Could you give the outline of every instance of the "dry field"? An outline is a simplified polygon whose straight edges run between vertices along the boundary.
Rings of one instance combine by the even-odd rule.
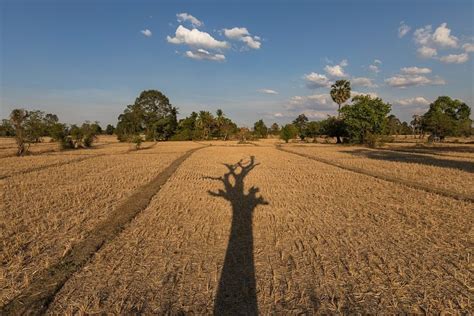
[[[427,313],[468,313],[473,310],[474,286],[472,254],[474,247],[473,202],[408,186],[408,182],[473,198],[474,153],[470,144],[455,145],[439,154],[434,150],[417,151],[415,144],[380,150],[324,144],[289,144],[277,149],[278,140],[266,140],[243,145],[232,142],[170,142],[144,145],[145,149],[132,152],[128,146],[110,141],[90,150],[46,153],[21,158],[3,157],[0,204],[0,314],[23,311],[30,308],[52,314],[108,313],[119,314],[210,314],[238,314]],[[96,240],[101,231],[95,228],[116,225],[117,211],[129,212],[129,208],[139,210],[128,224],[105,237],[89,251],[83,251],[89,240]],[[162,173],[168,177],[141,209],[131,201]],[[390,176],[390,181],[375,178],[379,174]],[[187,151],[198,149],[180,160]],[[360,173],[348,170],[357,167]]]

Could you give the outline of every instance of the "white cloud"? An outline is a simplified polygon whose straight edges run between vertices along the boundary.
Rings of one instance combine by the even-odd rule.
[[[246,27],[235,27],[231,29],[224,29],[224,34],[227,38],[237,40],[244,36],[250,35]]]
[[[311,74],[307,74],[303,77],[306,81],[306,83],[307,87],[311,88],[328,87],[332,84],[331,83],[327,76],[313,72],[309,73]]]
[[[467,43],[462,46],[462,47],[465,51],[466,53],[470,53],[474,52],[474,43]]]
[[[280,112],[276,112],[278,113],[274,113],[274,117],[279,117],[277,118],[284,117],[284,114]]]
[[[452,35],[451,34],[451,30],[447,27],[447,23],[442,23],[435,31],[432,36],[432,39],[434,43],[442,47],[453,48],[457,48],[458,46],[458,38]]]
[[[177,21],[180,22],[184,22],[189,21],[192,25],[194,27],[199,27],[203,25],[203,22],[199,20],[195,17],[187,13],[179,13],[175,16],[177,16]]]
[[[186,51],[185,56],[192,59],[201,60],[221,61],[225,61],[225,56],[222,54],[213,54],[203,49],[199,49],[195,51]]]
[[[427,46],[423,46],[419,48],[418,49],[417,51],[419,56],[423,58],[432,58],[436,56],[437,54],[437,50],[434,48],[432,48]]]
[[[343,77],[347,77],[347,75],[344,71],[344,66],[345,68],[348,64],[347,60],[342,60],[338,65],[330,66],[331,65],[326,65],[324,69],[327,74],[332,77],[337,77],[341,78]]]
[[[354,91],[355,90],[351,91],[351,98],[353,98],[353,97],[361,95],[361,96],[368,95],[373,98],[377,98],[378,97],[377,93],[373,92],[364,92]]]
[[[467,62],[469,58],[469,57],[467,53],[462,53],[460,54],[450,54],[446,56],[440,57],[440,61],[444,62],[445,63],[454,63],[458,64]]]
[[[420,96],[418,97],[408,98],[404,99],[400,99],[395,101],[394,104],[402,106],[425,106],[430,104],[430,100],[429,102],[426,98]]]
[[[430,68],[422,68],[414,66],[415,67],[405,67],[401,68],[401,72],[404,74],[410,75],[427,74],[431,73],[432,72]]]
[[[363,77],[355,77],[351,79],[351,83],[355,86],[372,87],[377,87],[377,85],[373,83],[373,80],[369,78]]]
[[[402,21],[401,20],[398,30],[398,37],[401,38],[405,36],[411,29],[411,27],[404,23],[406,22]]]
[[[141,33],[146,37],[150,37],[152,36],[152,32],[148,29],[143,29],[145,30],[141,30],[140,33]]]
[[[385,81],[389,86],[393,87],[404,88],[412,86],[435,85],[444,85],[446,82],[442,79],[438,77],[431,79],[425,76],[419,75],[406,75],[401,74],[385,79]]]
[[[374,64],[380,64],[378,65],[382,64],[382,61],[378,59],[375,59],[374,62]]]
[[[234,40],[238,40],[243,42],[250,48],[255,49],[259,49],[261,46],[260,37],[258,36],[254,36],[252,37],[248,31],[247,28],[243,27],[233,27],[235,28],[228,29],[224,29],[224,35],[228,38]]]
[[[270,89],[261,89],[257,90],[258,92],[266,94],[271,94],[275,95],[279,93],[278,92],[274,90]]]
[[[415,43],[421,46],[425,46],[431,44],[432,34],[432,28],[431,24],[426,26],[418,29],[414,31],[413,35]]]
[[[437,49],[459,48],[459,41],[457,37],[451,34],[451,30],[447,27],[447,23],[443,23],[433,31],[431,24],[418,29],[413,33],[413,38],[416,44],[420,46],[417,50],[419,56],[423,58],[428,58],[438,59],[443,62],[450,63],[461,63],[467,61],[467,59],[463,54],[455,55],[450,55],[439,58],[435,58],[438,54]]]
[[[316,110],[334,110],[338,107],[332,100],[329,94],[325,93],[326,94],[318,94],[306,96],[294,96],[290,99],[289,104],[285,107],[291,111]]]
[[[245,36],[240,39],[240,40],[247,44],[247,46],[253,49],[259,49],[262,43],[255,39],[259,37],[255,37],[253,38],[250,36]]]
[[[186,44],[190,46],[199,48],[216,49],[220,49],[227,48],[230,46],[227,42],[214,39],[211,35],[205,32],[202,32],[196,29],[189,30],[181,25],[179,25],[175,33],[175,37],[167,36],[167,42],[175,44]]]

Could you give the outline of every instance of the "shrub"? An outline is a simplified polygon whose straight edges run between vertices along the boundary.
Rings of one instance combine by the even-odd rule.
[[[142,135],[134,135],[132,139],[132,143],[136,144],[135,145],[135,149],[138,150],[139,150],[143,141],[142,137],[140,136]]]

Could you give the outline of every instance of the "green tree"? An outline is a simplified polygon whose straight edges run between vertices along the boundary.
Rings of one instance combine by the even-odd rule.
[[[287,144],[290,139],[294,139],[298,134],[298,129],[292,124],[287,124],[281,128],[280,134],[280,138],[284,140]]]
[[[0,136],[4,137],[7,136],[15,136],[15,130],[10,120],[6,119],[3,119],[0,125]]]
[[[470,107],[460,100],[452,99],[447,96],[441,96],[436,99],[430,106],[429,110],[423,115],[422,125],[425,130],[430,132],[435,136],[442,138],[446,136],[470,136],[472,121],[470,118]]]
[[[254,123],[254,133],[257,138],[266,138],[268,134],[268,129],[262,119],[260,119],[260,120]]]
[[[109,135],[113,135],[115,131],[115,127],[113,125],[109,124],[107,126],[106,125],[105,134]]]
[[[197,134],[203,139],[209,139],[215,125],[215,121],[213,115],[208,111],[200,111],[197,119],[196,124]]]
[[[171,105],[168,98],[158,90],[146,90],[141,93],[133,105],[128,105],[124,111],[124,113],[120,115],[116,130],[117,137],[122,141],[126,141],[143,132],[148,140],[167,140],[175,133],[178,126],[177,116],[178,112],[176,108]]]
[[[341,105],[346,102],[350,98],[351,94],[351,86],[349,81],[345,80],[337,80],[332,86],[331,84],[331,89],[330,94],[333,101],[338,104],[338,113],[340,113]]]
[[[300,114],[292,123],[297,129],[298,130],[298,134],[301,140],[302,140],[305,138],[306,134],[306,130],[308,122],[309,121],[305,114]]]
[[[279,135],[280,131],[280,128],[278,124],[277,123],[273,123],[270,128],[270,134],[273,135]]]
[[[310,123],[309,121],[306,127],[306,136],[309,137],[313,138],[313,142],[316,142],[316,137],[320,136],[322,131],[321,124],[320,122],[316,121],[311,121]]]
[[[325,135],[331,137],[336,137],[337,141],[337,143],[342,143],[342,137],[347,137],[347,130],[343,120],[339,117],[329,116],[327,119],[320,122],[320,130],[322,135]]]
[[[391,109],[391,105],[383,102],[381,98],[373,98],[368,95],[353,97],[353,104],[344,106],[341,110],[341,114],[349,137],[352,142],[365,143],[368,135],[378,135],[382,134],[386,127],[387,120],[387,116]]]
[[[392,114],[387,117],[387,133],[390,135],[397,135],[401,134],[402,127],[402,123],[401,122],[395,115]]]

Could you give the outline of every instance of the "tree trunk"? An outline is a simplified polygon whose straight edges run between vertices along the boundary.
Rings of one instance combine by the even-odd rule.
[[[341,144],[342,142],[341,137],[340,136],[336,136],[337,140],[337,144]]]

